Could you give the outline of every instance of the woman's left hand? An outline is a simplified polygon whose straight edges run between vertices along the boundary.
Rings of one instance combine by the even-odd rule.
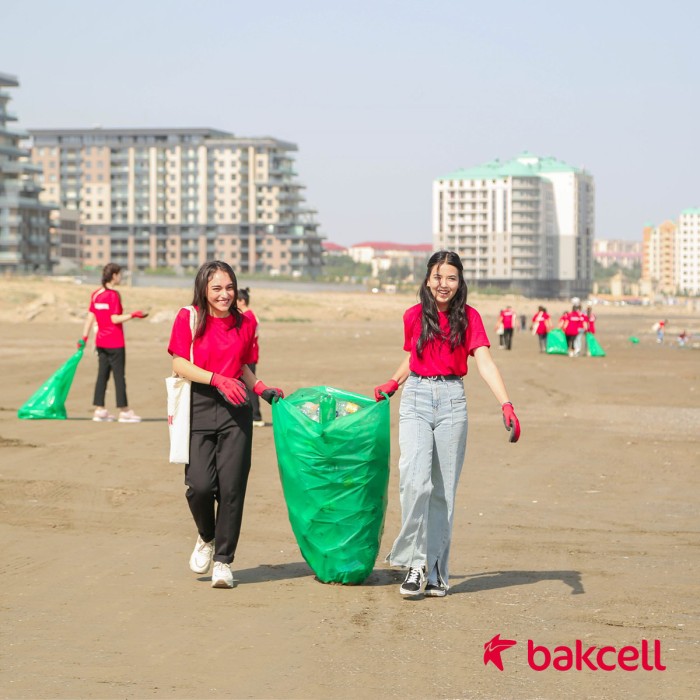
[[[276,397],[281,399],[284,398],[284,393],[282,389],[267,386],[260,380],[258,380],[253,387],[254,392],[270,404],[271,404]]]
[[[511,432],[509,441],[513,443],[517,442],[520,436],[521,430],[519,421],[515,413],[512,403],[508,402],[502,405],[503,419],[504,424],[507,430]]]

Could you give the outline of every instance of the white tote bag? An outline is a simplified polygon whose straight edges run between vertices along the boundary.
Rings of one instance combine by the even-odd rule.
[[[174,374],[166,378],[168,423],[170,442],[169,462],[176,464],[187,464],[189,460],[191,389],[191,381]],[[190,317],[190,326],[193,339],[196,314],[193,306],[188,306]],[[193,362],[193,341],[190,348],[190,361]]]

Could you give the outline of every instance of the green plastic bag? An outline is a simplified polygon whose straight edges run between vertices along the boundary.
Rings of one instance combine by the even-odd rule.
[[[83,355],[83,348],[80,348],[53,374],[43,384],[18,411],[18,418],[23,419],[54,419],[65,420],[67,416],[65,403],[79,363]]]
[[[290,522],[301,553],[320,581],[353,584],[360,584],[372,571],[380,545],[386,513],[390,448],[390,409],[389,400],[378,402],[368,397],[325,386],[301,389],[272,405],[273,427],[280,476]],[[360,409],[336,418],[336,410],[343,407],[340,402],[350,402]]]
[[[593,357],[605,357],[606,354],[598,342],[594,334],[587,332],[586,335],[586,340],[587,344],[588,354]]]
[[[568,348],[565,334],[562,329],[554,329],[548,333],[546,350],[547,354],[561,354],[565,355],[568,354]]]

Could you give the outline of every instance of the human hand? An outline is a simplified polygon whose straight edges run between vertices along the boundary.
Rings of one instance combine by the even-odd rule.
[[[148,316],[148,312],[140,311],[142,310],[138,310],[131,313],[131,318],[141,318],[139,319],[145,318]]]
[[[398,390],[399,386],[398,382],[392,379],[387,382],[374,388],[375,399],[377,402],[385,399],[384,394],[388,395],[390,397]]]
[[[520,436],[521,431],[519,421],[515,413],[512,403],[508,402],[502,405],[503,419],[504,424],[507,430],[511,432],[509,441],[513,443],[517,442]]]
[[[214,386],[224,398],[228,402],[235,406],[243,406],[247,401],[247,392],[244,383],[238,379],[226,377],[213,372],[210,382],[211,386]]]
[[[264,384],[261,379],[255,383],[253,390],[260,397],[270,404],[272,404],[276,396],[278,399],[284,398],[284,393],[281,389],[273,387],[269,387]]]
[[[81,349],[85,348],[88,338],[87,336],[83,336],[82,338],[77,341],[77,349]]]

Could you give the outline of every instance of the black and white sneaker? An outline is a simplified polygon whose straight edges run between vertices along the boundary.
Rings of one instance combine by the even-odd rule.
[[[427,584],[424,591],[424,595],[427,597],[442,597],[446,596],[447,592],[447,588],[439,582],[435,584],[431,583]]]
[[[403,583],[400,588],[400,594],[406,596],[413,596],[420,595],[424,590],[426,586],[426,579],[424,569],[422,568],[410,568]]]

